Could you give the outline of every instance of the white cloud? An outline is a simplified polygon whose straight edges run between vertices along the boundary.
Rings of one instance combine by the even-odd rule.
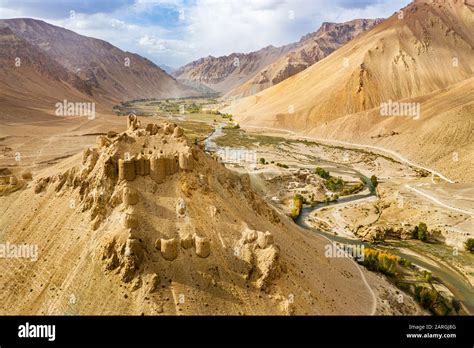
[[[139,12],[148,11],[152,9],[157,6],[174,7],[172,8],[184,7],[184,4],[182,0],[136,0],[135,4],[132,7],[135,11]]]
[[[163,39],[149,36],[145,35],[139,39],[139,45],[143,47],[149,54],[156,54],[171,53],[184,52],[188,49],[192,49],[185,41],[168,39]]]
[[[24,17],[23,13],[24,12],[19,9],[14,8],[0,7],[0,12],[1,16],[0,18],[17,18]],[[1,2],[0,4],[1,6]]]
[[[136,0],[134,4],[107,13],[99,12],[91,14],[77,13],[73,19],[69,18],[53,19],[41,18],[53,24],[67,28],[80,34],[102,39],[122,49],[143,55],[158,63],[176,67],[204,56],[211,55],[217,56],[229,54],[233,52],[250,52],[269,45],[279,46],[296,41],[303,35],[318,29],[319,25],[325,21],[342,22],[357,18],[369,18],[386,17],[407,4],[409,0],[262,0],[255,1],[245,0],[194,0],[191,5],[187,5],[181,0]],[[35,17],[32,9],[30,14],[23,6],[21,10],[0,7],[1,17]],[[154,20],[157,13],[169,15],[164,21],[159,16]]]
[[[277,0],[243,1],[197,0],[194,5],[186,9],[186,16],[185,27],[188,34],[184,40],[195,43],[196,51],[189,51],[190,61],[210,54],[216,56],[225,55],[235,52],[250,52],[269,45],[279,46],[299,40],[302,35],[317,30],[323,21],[342,22],[358,18],[373,18],[386,17],[390,15],[401,7],[407,4],[410,0],[385,0],[376,2],[368,0],[360,1],[352,1],[356,6],[349,6],[349,1],[345,0]],[[374,2],[373,5],[366,6],[362,3]]]

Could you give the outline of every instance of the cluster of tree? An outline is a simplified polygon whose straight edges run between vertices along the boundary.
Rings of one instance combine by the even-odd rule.
[[[195,103],[193,103],[187,106],[185,104],[186,110],[190,113],[197,113],[201,112],[201,107]]]
[[[217,115],[221,115],[221,113],[217,110],[208,110],[207,112],[208,114]]]
[[[425,286],[420,285],[416,285],[414,291],[414,298],[423,308],[427,309],[436,315],[449,315],[454,313],[459,313],[462,308],[460,301],[455,298],[448,299],[444,297],[438,292],[433,288]]]
[[[332,177],[332,175],[329,179],[325,180],[324,184],[330,191],[335,192],[342,190],[345,184],[345,182],[342,178],[338,177]]]
[[[240,125],[237,123],[233,125],[228,125],[224,127],[224,129],[229,130],[231,130],[240,129]]]
[[[430,282],[432,281],[432,273],[428,271],[424,270],[423,269],[422,273],[425,281]]]
[[[416,286],[415,289],[415,298],[417,301],[423,308],[428,309],[432,308],[433,306],[437,301],[438,297],[438,293],[434,290],[430,288],[422,286]]]
[[[289,168],[288,165],[280,163],[276,163],[277,166],[283,168],[288,169]]]
[[[228,120],[232,121],[232,116],[231,114],[219,113],[222,117],[222,118],[226,119],[230,119]]]
[[[330,178],[331,177],[329,172],[320,167],[318,167],[315,169],[315,173],[322,178],[326,180]]]
[[[315,168],[315,173],[323,179],[325,180],[324,183],[327,189],[333,192],[341,191],[345,185],[346,184],[344,180],[340,177],[335,177],[331,176],[329,172],[320,167]]]
[[[122,106],[131,106],[135,103],[142,102],[154,101],[157,99],[151,98],[144,98],[140,99],[135,99],[121,102]]]
[[[374,175],[373,174],[370,178],[371,183],[374,190],[378,185],[378,180],[376,176]]]
[[[145,105],[147,106],[161,106],[162,102],[160,101],[153,101],[155,102],[150,102]],[[168,103],[168,101],[165,102]]]
[[[424,222],[420,222],[418,226],[415,226],[415,227],[413,231],[413,238],[424,242],[427,241],[428,235],[428,230],[427,226]]]
[[[468,238],[464,244],[466,251],[469,251],[470,253],[474,253],[474,238],[469,238],[469,240]]]
[[[397,273],[397,264],[404,264],[405,260],[395,255],[386,252],[382,252],[371,248],[364,248],[364,259],[361,263],[370,270],[380,272],[388,276],[395,276]]]
[[[296,220],[299,216],[301,214],[301,210],[303,206],[304,201],[304,197],[302,195],[298,194],[297,193],[294,197],[293,201],[294,205],[290,214],[291,218],[294,220]]]

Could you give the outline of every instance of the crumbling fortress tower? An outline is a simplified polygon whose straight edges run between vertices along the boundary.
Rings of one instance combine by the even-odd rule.
[[[166,123],[161,126],[150,123],[142,130],[140,123],[135,115],[129,115],[127,119],[127,129],[123,134],[110,133],[106,136],[100,136],[97,142],[101,151],[109,152],[112,148],[114,153],[105,161],[110,164],[110,177],[117,177],[116,185],[122,188],[121,202],[126,209],[123,214],[123,227],[128,230],[127,253],[131,255],[138,250],[141,243],[135,237],[140,234],[140,215],[136,208],[140,201],[140,191],[131,187],[141,177],[147,177],[157,184],[164,184],[167,178],[180,172],[186,172],[192,170],[193,162],[197,160],[197,155],[187,143],[182,128],[170,123]],[[178,257],[180,242],[179,235],[172,238],[158,237],[154,244],[164,260],[172,261]],[[211,253],[210,243],[208,239],[195,234],[190,242],[189,246],[195,248],[195,255],[206,259]],[[178,216],[185,216],[185,202],[180,198],[179,202],[184,206],[176,212]],[[125,278],[128,278],[130,272],[136,269],[137,265],[133,264],[125,273]]]

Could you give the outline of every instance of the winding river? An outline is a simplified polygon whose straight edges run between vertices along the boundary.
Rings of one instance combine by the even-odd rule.
[[[462,275],[436,262],[436,266],[421,259],[411,254],[407,254],[393,247],[389,252],[406,259],[412,263],[429,271],[447,287],[463,305],[467,312],[472,315],[474,312],[474,289],[462,276]],[[326,205],[327,204],[323,204],[312,207],[303,208],[302,212],[296,222],[301,227],[323,236],[332,241],[343,244],[362,245],[373,248],[372,244],[356,238],[353,239],[337,235],[314,228],[307,224],[307,220],[310,214]],[[355,201],[362,198],[355,198],[350,201]]]
[[[416,256],[411,254],[407,254],[393,247],[389,252],[408,260],[412,263],[427,270],[432,273],[433,277],[437,278],[449,289],[462,304],[468,313],[474,314],[474,289],[461,274],[434,261],[435,265],[427,262]],[[337,202],[324,203],[320,203],[312,207],[304,207],[296,222],[300,227],[325,237],[331,241],[343,244],[362,245],[369,247],[373,247],[371,243],[365,242],[356,238],[349,238],[337,235],[311,227],[307,222],[309,215],[313,212],[324,207],[352,202],[360,201],[375,195],[371,187],[370,179],[355,169],[339,163],[327,162],[327,163],[354,174],[362,179],[365,184],[364,191],[370,191],[367,193],[361,193],[339,198]],[[206,151],[211,152],[218,152],[219,148],[212,140],[225,134],[222,130],[226,123],[220,123],[214,130],[204,141]]]

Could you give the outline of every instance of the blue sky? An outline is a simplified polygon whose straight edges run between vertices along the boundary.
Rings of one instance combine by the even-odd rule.
[[[0,18],[30,17],[44,20],[48,22],[74,31],[80,34],[103,39],[122,49],[143,55],[156,63],[177,67],[199,58],[210,55],[217,56],[229,54],[233,52],[250,52],[269,45],[279,46],[296,41],[303,35],[316,30],[322,22],[342,22],[357,18],[374,18],[387,17],[408,4],[410,0],[202,0],[25,0],[0,0]]]

